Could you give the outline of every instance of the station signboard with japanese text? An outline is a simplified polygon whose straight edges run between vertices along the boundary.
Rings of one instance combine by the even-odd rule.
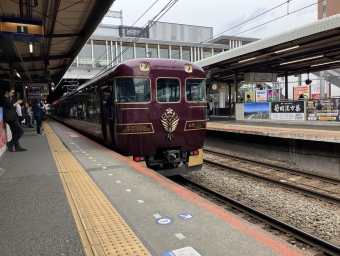
[[[303,121],[305,120],[304,107],[304,101],[293,101],[289,102],[276,102],[271,104],[271,119],[274,120],[288,120]]]
[[[277,80],[277,73],[256,73],[250,72],[252,73],[244,73],[244,76],[245,82],[276,82]]]

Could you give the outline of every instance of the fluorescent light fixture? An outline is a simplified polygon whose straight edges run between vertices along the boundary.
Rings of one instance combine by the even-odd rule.
[[[256,57],[252,57],[254,58],[251,58],[239,61],[238,63],[246,62],[252,60],[256,59]]]
[[[338,61],[336,61],[319,64],[313,65],[311,67],[319,66],[324,65],[335,63],[336,63],[340,62],[340,60]]]
[[[319,58],[321,58],[325,55],[319,55],[317,56],[311,57],[303,59],[292,61],[288,62],[280,63],[280,65],[285,65],[298,62],[309,60]]]
[[[276,54],[279,53],[287,51],[298,48],[300,46],[296,46],[288,48],[282,50],[276,51],[275,52]]]
[[[15,70],[17,69],[14,69],[14,71],[19,78],[21,78],[20,74]]]
[[[29,49],[30,53],[33,53],[33,44],[31,41],[29,44]]]

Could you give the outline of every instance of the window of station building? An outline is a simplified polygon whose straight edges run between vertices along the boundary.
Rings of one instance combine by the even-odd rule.
[[[117,41],[117,52],[116,63],[120,63],[121,61],[121,54],[122,48],[119,41],[118,43]]]
[[[171,59],[180,59],[180,47],[178,46],[171,46]]]
[[[173,78],[158,78],[156,82],[157,84],[157,101],[161,103],[174,102],[179,102],[180,100],[180,83],[179,79]]]
[[[78,56],[78,59],[79,67],[92,67],[93,62],[92,57],[92,51],[91,40],[88,40],[88,41],[84,46],[80,52]]]
[[[169,46],[165,45],[160,45],[160,58],[164,58],[169,59]]]
[[[120,103],[131,103],[135,102],[137,103],[150,102],[151,98],[150,93],[150,80],[147,78],[117,78],[114,80],[115,96],[115,102]]]
[[[190,47],[182,47],[182,60],[191,61],[191,54]]]
[[[188,101],[201,102],[206,100],[206,84],[204,79],[186,79],[186,100]]]
[[[214,55],[216,55],[224,51],[222,50],[224,49],[214,49]]]
[[[158,46],[156,45],[150,45],[149,43],[148,48],[148,56],[146,57],[153,58],[158,58]]]
[[[107,56],[106,45],[106,41],[97,41],[93,40],[93,49],[94,61],[95,67],[106,67],[108,63],[107,62]]]
[[[77,61],[78,57],[76,57],[73,62],[72,61],[71,67],[77,67]]]
[[[108,63],[111,67],[112,66],[114,65],[114,61],[113,61],[116,57],[116,53],[115,42],[108,41]]]
[[[136,44],[135,46],[136,54],[136,58],[145,58],[146,56],[146,49],[145,44]]]
[[[203,59],[207,58],[212,56],[212,49],[210,48],[203,48]]]
[[[123,61],[128,61],[126,60],[134,59],[133,48],[131,44],[129,43],[123,43],[122,47],[123,57]]]

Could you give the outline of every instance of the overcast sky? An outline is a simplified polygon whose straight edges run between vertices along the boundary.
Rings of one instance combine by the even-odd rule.
[[[191,0],[179,0],[159,21],[202,26],[213,27],[214,35],[229,30],[222,34],[234,36],[234,35],[257,38],[263,38],[277,34],[309,23],[317,20],[317,0],[290,0],[289,7],[289,11],[291,14],[254,29],[252,28],[287,14],[287,0]],[[123,10],[123,24],[130,26],[157,0],[116,0],[111,9],[117,11]],[[148,20],[152,19],[170,0],[158,0],[154,6],[134,25],[141,27],[146,24]],[[233,29],[231,28],[248,20],[281,4],[282,6],[270,11],[263,15]],[[120,19],[104,18],[104,23],[109,24],[120,25]],[[293,13],[295,10],[312,5],[306,9]],[[250,28],[251,30],[244,32]]]

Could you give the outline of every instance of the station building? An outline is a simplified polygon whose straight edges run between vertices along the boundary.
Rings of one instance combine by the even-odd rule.
[[[64,78],[64,83],[68,81],[86,80],[91,78],[107,66],[112,66],[130,59],[147,57],[154,58],[180,59],[192,62],[204,59],[257,40],[256,38],[236,37],[222,35],[213,39],[213,27],[208,27],[161,22],[154,22],[149,29],[144,30],[140,27],[118,26],[114,25],[100,24],[85,45],[70,67]],[[141,36],[136,42],[135,38],[141,34]]]

